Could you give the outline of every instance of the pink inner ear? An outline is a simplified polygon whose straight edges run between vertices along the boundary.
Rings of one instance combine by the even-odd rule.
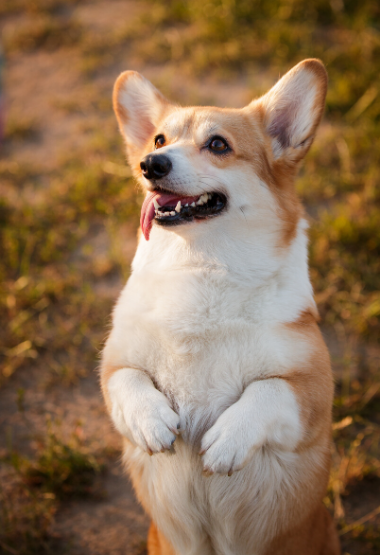
[[[290,102],[288,106],[277,109],[274,110],[274,114],[272,114],[272,120],[268,128],[268,131],[271,137],[277,138],[282,148],[285,148],[291,145],[291,141],[290,134],[292,124],[296,115],[297,105],[295,101]]]

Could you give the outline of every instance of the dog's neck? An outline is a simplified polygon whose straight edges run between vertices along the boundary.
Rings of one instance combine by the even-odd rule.
[[[301,312],[315,306],[308,272],[306,223],[305,219],[300,219],[295,237],[289,246],[280,248],[273,244],[273,237],[254,234],[247,234],[244,239],[237,240],[228,231],[220,228],[218,233],[188,237],[178,234],[173,230],[158,227],[152,231],[150,240],[141,239],[132,267],[134,274],[143,274],[182,276],[187,273],[193,277],[198,276],[204,284],[209,279],[216,285],[220,275],[220,286],[224,288],[228,286],[246,291],[252,301],[256,298],[260,306],[265,305],[268,317],[282,320],[281,313],[293,318]]]

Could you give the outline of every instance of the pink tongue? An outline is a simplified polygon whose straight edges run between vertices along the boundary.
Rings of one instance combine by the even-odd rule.
[[[190,204],[198,199],[198,197],[186,197],[173,194],[165,194],[157,192],[151,192],[153,193],[148,193],[143,203],[141,212],[140,223],[145,239],[149,240],[150,231],[151,229],[153,220],[155,216],[155,211],[154,200],[156,200],[160,206],[173,206],[173,211],[179,200],[183,205],[187,203]]]

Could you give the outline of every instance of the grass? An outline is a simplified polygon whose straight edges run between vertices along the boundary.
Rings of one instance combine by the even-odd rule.
[[[70,20],[56,20],[50,16],[42,15],[32,19],[31,21],[27,21],[22,25],[13,27],[4,37],[4,47],[8,53],[20,51],[27,52],[42,48],[45,50],[51,51],[63,46],[72,46],[79,42],[81,35],[81,27],[77,22]]]
[[[49,425],[46,435],[38,442],[37,455],[33,461],[22,457],[16,452],[10,451],[9,462],[22,478],[26,485],[40,490],[47,498],[60,499],[93,495],[95,490],[93,488],[95,476],[101,472],[101,465],[82,443],[77,430],[68,441],[64,441]]]
[[[28,1],[24,0],[3,0],[0,6],[0,15],[5,15],[18,14],[22,12],[34,15],[39,15],[43,14],[48,15],[59,15],[60,12],[68,10],[66,8],[79,4],[80,0],[32,0]]]
[[[1,338],[1,350],[3,358],[3,379],[11,376],[14,371],[32,358],[40,357],[61,375],[65,373],[64,367],[69,365],[73,376],[81,375],[96,359],[96,350],[103,336],[110,308],[109,303],[98,302],[91,286],[92,281],[106,273],[128,271],[110,257],[105,265],[99,265],[98,259],[82,255],[85,240],[91,232],[91,226],[112,220],[109,224],[109,235],[115,223],[128,219],[136,222],[137,203],[132,186],[125,188],[125,177],[103,170],[103,163],[93,163],[86,172],[80,164],[67,165],[62,176],[44,175],[49,184],[49,195],[36,200],[13,203],[4,198],[1,205],[2,221],[2,238],[0,275],[2,283],[0,287],[3,317],[7,323]],[[10,175],[7,166],[2,172],[10,187],[18,186],[19,180]],[[93,322],[98,322],[98,334],[94,336]],[[31,182],[32,197],[36,186]],[[65,302],[69,297],[70,303]]]
[[[46,435],[36,438],[36,448],[33,457],[23,456],[10,445],[2,461],[6,472],[0,492],[0,554],[7,553],[22,555],[48,555],[57,553],[59,537],[51,533],[51,526],[59,505],[58,501],[85,497],[102,498],[103,494],[96,480],[103,469],[103,464],[98,457],[94,457],[89,448],[81,438],[81,426],[77,427],[68,440],[63,438],[59,428],[48,421]],[[23,392],[19,391],[19,409],[23,410]]]
[[[35,138],[38,133],[38,124],[31,118],[19,118],[9,118],[6,122],[5,133],[5,138],[9,140],[17,141],[21,141]]]
[[[6,383],[21,370],[38,365],[49,368],[50,382],[72,386],[93,367],[107,327],[112,300],[97,296],[96,285],[102,281],[127,278],[129,269],[124,257],[122,229],[126,224],[136,230],[141,199],[123,160],[122,149],[112,117],[109,97],[93,87],[94,77],[128,54],[136,64],[160,65],[156,82],[175,100],[193,102],[194,92],[181,92],[176,85],[182,75],[185,85],[212,76],[216,82],[231,82],[245,75],[253,97],[264,92],[259,76],[269,74],[272,80],[305,57],[320,57],[326,64],[330,79],[325,121],[301,171],[296,185],[310,215],[310,270],[324,329],[343,348],[332,358],[338,373],[334,413],[334,438],[333,467],[326,503],[333,512],[341,530],[344,550],[352,555],[375,555],[380,549],[379,515],[360,520],[377,508],[369,506],[358,515],[353,514],[355,491],[380,491],[380,381],[378,340],[380,329],[380,188],[379,168],[380,133],[380,5],[374,0],[315,0],[276,0],[268,3],[261,0],[191,0],[149,1],[140,15],[112,32],[95,33],[76,18],[76,2],[52,0],[28,2],[22,0],[1,3],[0,14],[17,17],[27,10],[26,21],[7,36],[4,45],[9,58],[44,51],[76,49],[78,70],[83,82],[82,94],[51,101],[65,115],[87,114],[86,122],[78,131],[86,140],[75,152],[63,152],[55,170],[6,159],[0,160],[0,181],[4,192],[0,199],[0,335],[1,383]],[[49,525],[65,493],[65,464],[74,469],[77,460],[67,443],[47,435],[34,459],[25,464],[15,497],[20,499],[20,510],[11,509],[16,501],[7,501],[6,540],[12,548],[12,533],[30,534],[30,543],[47,541]],[[7,122],[6,143],[15,148],[22,141],[32,143],[38,131],[37,121],[13,119]],[[101,250],[95,238],[106,237],[106,249]]]
[[[12,489],[1,487],[0,492],[1,507],[0,512],[0,555],[52,555],[56,550],[54,538],[48,533],[56,511],[56,507],[53,499],[38,492],[36,493],[13,477]],[[8,474],[7,479],[11,479]]]

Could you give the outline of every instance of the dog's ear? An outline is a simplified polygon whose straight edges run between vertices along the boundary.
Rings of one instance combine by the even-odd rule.
[[[271,137],[274,159],[285,159],[291,162],[297,162],[303,158],[312,144],[316,131],[323,114],[327,89],[327,73],[322,62],[316,59],[307,59],[297,65],[282,77],[270,91],[253,104],[259,105],[266,133]]]
[[[142,149],[149,138],[153,135],[158,123],[166,109],[171,105],[162,95],[150,82],[137,72],[133,71],[126,71],[119,76],[115,83],[113,93],[113,104],[120,130],[125,140],[127,147],[129,153],[137,152]]]

